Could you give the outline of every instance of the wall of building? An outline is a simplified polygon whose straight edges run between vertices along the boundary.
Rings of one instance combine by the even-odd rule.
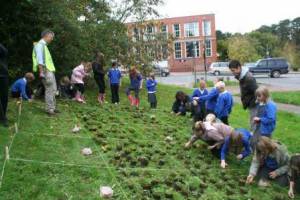
[[[178,42],[181,44],[181,58],[175,58],[175,51],[169,55],[168,60],[169,66],[171,72],[188,72],[196,70],[197,71],[204,71],[204,53],[203,55],[204,47],[204,40],[211,40],[211,56],[206,56],[206,62],[207,70],[211,63],[217,61],[217,44],[216,37],[215,18],[215,14],[210,14],[206,15],[202,15],[181,17],[169,18],[161,19],[157,21],[162,22],[160,23],[167,25],[167,29],[169,34],[174,34],[174,27],[173,29],[174,24],[180,24],[180,37],[174,39],[173,49],[175,43]],[[188,58],[186,50],[186,42],[190,42],[193,41],[197,41],[199,44],[199,57],[193,58]],[[184,24],[188,23],[197,23],[199,32],[198,36],[189,37],[185,37]],[[210,21],[211,27],[211,34],[208,36],[204,36],[203,31],[203,21]]]

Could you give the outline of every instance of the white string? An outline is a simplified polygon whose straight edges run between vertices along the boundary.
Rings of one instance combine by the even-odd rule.
[[[17,122],[15,126],[15,130],[16,132],[14,133],[8,148],[8,151],[7,152],[9,156],[10,150],[11,149],[16,135],[18,131],[18,127],[20,123],[21,114],[22,108],[22,100],[20,100],[20,103],[16,106],[18,106],[17,109]],[[8,157],[6,155],[2,168],[2,170],[0,178],[0,189],[2,188],[4,175],[7,161]]]

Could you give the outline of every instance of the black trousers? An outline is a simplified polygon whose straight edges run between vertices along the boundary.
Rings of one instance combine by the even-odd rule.
[[[221,117],[220,119],[224,124],[229,125],[228,119],[228,115],[227,117]]]
[[[150,103],[150,107],[155,109],[157,106],[157,101],[156,94],[154,93],[148,93],[148,102]]]
[[[7,120],[6,114],[7,110],[8,98],[8,90],[9,86],[8,79],[7,77],[0,77],[0,121],[2,121],[2,122]]]
[[[119,101],[119,84],[111,84],[111,99],[112,103],[119,103],[120,99]]]
[[[104,94],[105,92],[105,84],[104,75],[103,77],[101,76],[94,76],[94,78],[97,84],[99,91],[100,94]]]
[[[82,95],[85,91],[84,84],[79,83],[75,83],[77,84],[74,84],[75,91],[77,92],[78,90]]]

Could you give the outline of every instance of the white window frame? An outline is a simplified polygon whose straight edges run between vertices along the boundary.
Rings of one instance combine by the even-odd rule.
[[[198,37],[199,35],[199,23],[197,22],[191,22],[189,23],[185,23],[184,26],[184,33],[185,37]]]
[[[201,54],[201,50],[200,45],[201,45],[200,41],[196,40],[191,40],[193,41],[185,41],[185,52],[186,58],[199,58]],[[187,48],[187,43],[191,42],[194,43],[195,46],[197,42],[198,44],[198,49],[195,48],[194,51],[194,55],[196,56],[192,57],[188,57]],[[198,52],[198,56],[197,54]]]
[[[210,20],[204,20],[202,23],[202,32],[203,36],[211,36],[212,33],[211,22]],[[207,23],[208,21],[210,25],[209,24],[209,29],[210,30],[206,30],[209,31],[207,34],[205,27],[205,23]]]
[[[206,39],[205,41],[205,53],[206,57],[212,57],[212,40],[210,39]],[[209,49],[206,44],[208,44],[206,42],[209,41],[210,43],[209,42],[210,46]],[[208,49],[209,50],[211,51],[209,51],[210,55],[207,54]]]
[[[182,59],[182,43],[179,41],[175,41],[174,44],[174,58],[177,59]],[[176,49],[176,44],[180,44],[180,50],[177,50]],[[176,53],[179,52],[180,51],[180,57],[176,57]]]
[[[181,36],[181,27],[179,23],[177,24],[173,24],[173,29],[174,37],[176,38],[180,38]],[[175,25],[178,25],[179,30],[178,31],[178,36],[176,36],[176,32],[177,32],[175,29]]]

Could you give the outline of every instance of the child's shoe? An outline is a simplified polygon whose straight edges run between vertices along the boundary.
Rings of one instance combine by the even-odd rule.
[[[98,97],[98,101],[101,105],[103,103],[101,94],[99,94]]]

